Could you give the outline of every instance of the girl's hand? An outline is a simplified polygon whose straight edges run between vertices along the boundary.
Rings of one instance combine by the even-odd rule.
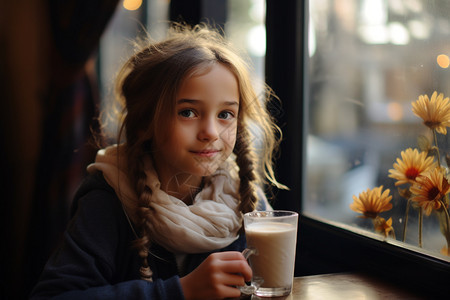
[[[233,298],[240,297],[240,290],[235,286],[241,286],[245,285],[245,281],[250,281],[252,274],[252,270],[241,253],[236,251],[220,252],[211,254],[191,273],[180,279],[180,281],[186,300],[201,299],[214,299]]]

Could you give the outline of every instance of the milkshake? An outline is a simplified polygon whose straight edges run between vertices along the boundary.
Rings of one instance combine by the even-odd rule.
[[[269,213],[269,216],[256,212],[250,217],[245,217],[245,230],[248,248],[256,250],[256,254],[251,255],[249,259],[252,270],[254,280],[263,278],[260,287],[256,290],[255,294],[259,296],[280,296],[289,294],[291,291],[294,274],[295,257],[297,234],[297,214],[289,212],[281,212],[285,214],[294,214],[296,215],[288,215],[278,216],[279,212]]]

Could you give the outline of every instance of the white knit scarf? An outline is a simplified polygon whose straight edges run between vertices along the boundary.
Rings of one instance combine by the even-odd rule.
[[[238,195],[237,188],[238,182],[235,162],[231,159],[227,160],[215,173],[210,176],[205,177],[203,189],[196,195],[192,205],[186,205],[183,201],[164,192],[160,187],[160,182],[152,164],[152,160],[149,156],[145,163],[146,183],[153,193],[148,204],[149,209],[148,220],[151,239],[173,253],[200,253],[207,252],[225,247],[237,239],[242,220],[242,215],[238,208]],[[94,163],[89,165],[87,169],[91,173],[101,171],[108,184],[112,187],[123,204],[132,221],[136,224],[137,197],[126,175],[126,165],[123,146],[111,146],[98,152]]]

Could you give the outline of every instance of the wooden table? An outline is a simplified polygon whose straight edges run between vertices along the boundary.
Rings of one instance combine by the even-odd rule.
[[[288,296],[275,298],[273,299],[294,300],[292,299],[319,300],[330,300],[341,299],[345,300],[362,299],[366,300],[385,299],[424,299],[404,289],[380,280],[370,277],[364,275],[348,273],[335,273],[337,274],[314,275],[294,278],[294,284],[292,293]],[[240,299],[268,299],[259,297],[253,296]]]

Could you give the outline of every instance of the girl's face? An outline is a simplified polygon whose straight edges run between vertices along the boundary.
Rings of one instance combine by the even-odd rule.
[[[233,73],[222,64],[216,63],[204,72],[188,77],[182,84],[176,98],[174,117],[169,122],[168,128],[162,128],[154,139],[153,150],[156,169],[161,179],[172,180],[174,176],[183,174],[197,176],[206,176],[215,172],[218,167],[232,152],[236,142],[237,124],[239,109],[239,93],[237,80]]]

